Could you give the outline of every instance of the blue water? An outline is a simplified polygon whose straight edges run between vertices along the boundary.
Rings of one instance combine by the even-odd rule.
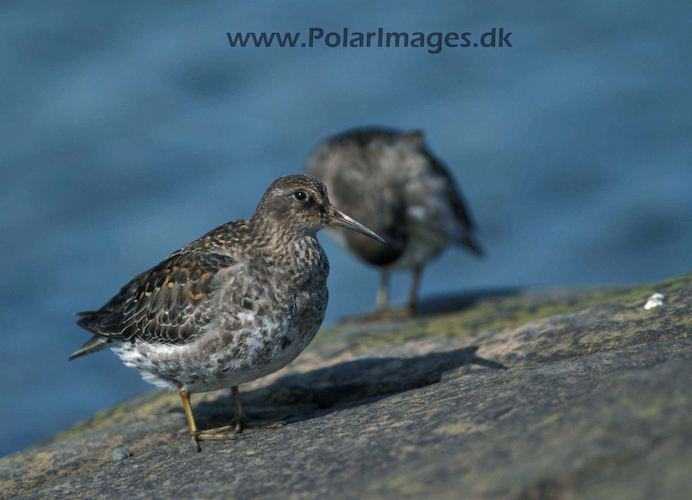
[[[635,283],[689,273],[692,248],[692,135],[690,42],[691,8],[682,2],[610,2],[540,3],[380,2],[302,3],[266,2],[262,6],[227,2],[119,2],[106,6],[84,0],[48,3],[5,1],[0,8],[0,166],[0,273],[3,277],[0,365],[0,455],[12,453],[149,387],[107,351],[67,364],[67,356],[89,336],[75,325],[72,312],[99,307],[131,277],[222,222],[250,216],[265,187],[278,176],[298,172],[311,147],[323,136],[364,124],[425,129],[431,148],[450,166],[469,200],[489,256],[482,261],[452,249],[426,270],[422,295],[490,287]],[[425,49],[229,48],[226,31],[307,31],[311,27],[358,30],[483,32],[498,26],[512,32],[512,49],[446,49],[431,55]],[[332,265],[328,322],[372,307],[378,276],[322,238]],[[394,279],[394,295],[403,299],[409,282],[406,275]]]

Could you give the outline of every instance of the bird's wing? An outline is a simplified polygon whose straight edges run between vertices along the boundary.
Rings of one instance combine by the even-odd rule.
[[[77,315],[83,317],[89,317],[98,314],[104,315],[109,312],[114,312],[122,308],[123,304],[134,295],[141,284],[149,275],[153,269],[153,268],[138,275],[127,284],[121,288],[119,292],[97,311],[87,311],[75,313]]]
[[[477,255],[483,257],[485,253],[481,245],[477,242],[473,236],[473,232],[475,224],[458,188],[453,178],[439,160],[432,155],[429,151],[425,151],[431,161],[430,164],[432,171],[445,178],[447,187],[446,192],[448,201],[454,213],[455,217],[464,228],[464,232],[456,241],[460,244],[468,248]]]
[[[431,153],[427,152],[427,153],[431,160],[431,168],[435,173],[444,177],[447,181],[447,196],[456,218],[469,231],[474,225],[473,221],[460,192],[454,180],[447,170],[438,159],[434,157]]]
[[[211,322],[212,295],[222,284],[215,278],[219,273],[229,269],[237,263],[228,255],[205,252],[191,251],[174,254],[157,266],[139,275],[129,283],[112,299],[98,311],[82,313],[78,325],[95,334],[113,339],[132,341],[162,342],[176,344],[184,344],[194,340],[202,328]]]

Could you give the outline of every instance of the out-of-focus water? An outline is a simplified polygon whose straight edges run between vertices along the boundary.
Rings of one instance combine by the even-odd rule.
[[[105,5],[87,0],[49,3],[5,2],[0,8],[0,165],[0,270],[2,277],[0,375],[3,397],[0,409],[0,455],[11,453],[149,387],[107,351],[67,364],[67,356],[90,336],[75,326],[73,312],[98,307],[134,275],[221,223],[250,216],[265,188],[278,176],[299,171],[312,146],[323,137],[350,127],[369,124],[424,129],[433,150],[449,165],[462,187],[481,230],[480,237],[489,255],[482,261],[452,249],[427,269],[421,291],[426,295],[485,287],[631,283],[661,279],[689,271],[692,246],[692,187],[690,7],[682,2],[607,2],[541,3],[379,2],[233,4],[229,2],[119,2]],[[444,49],[437,55],[423,49],[265,48],[230,49],[225,32],[231,31],[307,31],[311,26],[331,31],[460,31],[480,33],[497,26],[512,32],[513,49]],[[328,321],[372,307],[378,275],[321,237],[332,264]],[[395,296],[406,295],[408,276],[395,278]]]

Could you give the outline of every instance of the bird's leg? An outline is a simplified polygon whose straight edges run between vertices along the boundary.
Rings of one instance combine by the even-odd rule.
[[[389,291],[389,271],[383,270],[380,275],[380,284],[377,295],[377,307],[376,314],[384,314],[389,311],[389,303],[388,299]]]
[[[377,304],[375,312],[360,318],[358,318],[362,321],[396,320],[409,316],[411,313],[408,307],[402,309],[392,310],[390,307],[388,298],[389,294],[389,279],[390,273],[386,270],[381,270],[380,286],[377,295]]]
[[[242,408],[238,387],[239,386],[232,386],[231,390],[234,402],[235,414],[232,424],[234,427],[235,433],[240,434],[244,428],[253,429],[269,429],[282,427],[286,424],[282,422],[252,423],[248,421]]]
[[[193,447],[197,452],[201,451],[198,440],[199,431],[198,431],[191,408],[189,396],[187,392],[183,390],[181,386],[179,386],[178,389],[182,402],[189,429],[191,439]]]
[[[421,265],[415,265],[413,272],[413,277],[411,289],[408,303],[406,308],[406,312],[410,315],[414,315],[418,300],[418,296],[423,266]]]
[[[228,440],[239,439],[244,437],[231,432],[230,429],[221,428],[202,431],[199,431],[196,425],[192,411],[189,394],[180,385],[178,389],[182,402],[189,429],[191,439],[193,447],[197,452],[201,451],[199,441],[222,440]]]

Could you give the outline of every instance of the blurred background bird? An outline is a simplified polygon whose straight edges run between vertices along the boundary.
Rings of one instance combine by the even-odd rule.
[[[374,318],[411,315],[415,313],[423,267],[442,252],[451,242],[460,245],[481,257],[484,252],[474,238],[474,222],[459,189],[443,164],[428,149],[421,131],[403,131],[373,127],[350,130],[324,139],[316,148],[307,161],[305,172],[320,179],[327,185],[330,198],[339,206],[381,235],[389,242],[388,246],[379,245],[366,237],[337,229],[329,233],[342,246],[364,261],[381,269],[381,278]],[[412,270],[413,276],[409,297],[404,308],[395,312],[389,308],[389,275],[391,270]]]

